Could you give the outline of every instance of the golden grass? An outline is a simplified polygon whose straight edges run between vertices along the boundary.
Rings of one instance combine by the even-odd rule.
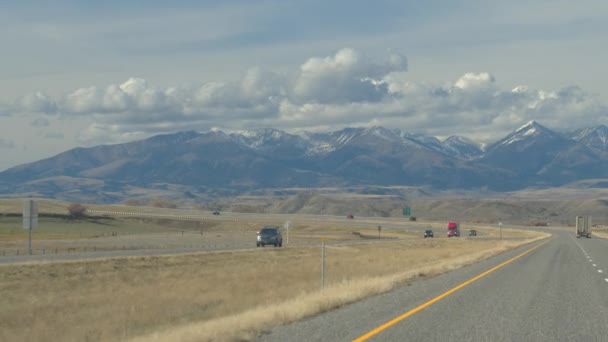
[[[35,199],[38,205],[38,209],[40,213],[45,213],[68,214],[67,207],[69,203],[57,200],[41,199]],[[0,199],[0,213],[21,213],[23,209],[23,198],[15,198],[13,199]]]
[[[386,292],[404,283],[420,277],[432,276],[456,269],[490,257],[530,242],[545,238],[550,234],[541,233],[536,238],[523,242],[495,242],[492,247],[486,248],[473,247],[468,253],[463,250],[451,250],[441,253],[441,257],[432,261],[420,262],[429,256],[428,251],[421,256],[419,260],[411,262],[409,266],[397,271],[382,272],[335,282],[322,291],[306,292],[277,304],[261,306],[237,314],[206,321],[190,323],[179,327],[153,333],[134,338],[130,342],[159,341],[238,341],[251,340],[263,332],[271,329],[277,324],[287,324],[364,298],[373,295]]]
[[[165,341],[184,340],[233,340],[251,337],[270,327],[270,322],[290,322],[370,295],[388,290],[422,275],[434,275],[494,255],[514,246],[519,243],[469,239],[407,239],[395,241],[328,247],[326,253],[326,290],[320,292],[320,247],[272,248],[190,254],[186,255],[119,258],[100,260],[25,264],[0,266],[0,340],[13,341],[112,341],[133,338],[140,340],[156,339]]]
[[[592,236],[594,236],[602,238],[608,239],[608,230],[606,229],[593,229],[592,232]]]

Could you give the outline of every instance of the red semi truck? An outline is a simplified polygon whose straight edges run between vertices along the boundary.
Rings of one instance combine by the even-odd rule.
[[[447,232],[447,237],[454,237],[452,236],[459,237],[460,235],[459,225],[458,223],[454,221],[450,221],[449,223],[448,221]]]

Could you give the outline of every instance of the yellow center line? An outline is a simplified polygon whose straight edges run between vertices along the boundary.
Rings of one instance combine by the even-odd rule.
[[[352,341],[355,342],[363,342],[394,325],[403,320],[428,307],[459,290],[466,286],[504,266],[516,260],[538,248],[548,242],[547,240],[496,266],[470,279],[434,298],[403,314],[394,318],[359,337]]]

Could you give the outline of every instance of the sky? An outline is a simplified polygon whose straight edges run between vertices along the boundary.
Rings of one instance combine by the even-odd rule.
[[[271,127],[291,132],[337,130],[346,127],[381,126],[445,138],[456,134],[484,143],[495,141],[532,119],[558,132],[608,124],[608,89],[605,64],[608,59],[608,2],[603,0],[453,1],[449,0],[309,1],[107,1],[100,2],[76,1],[0,2],[0,170],[52,156],[72,148],[127,142],[159,134],[186,130],[207,131],[214,128],[229,131]]]

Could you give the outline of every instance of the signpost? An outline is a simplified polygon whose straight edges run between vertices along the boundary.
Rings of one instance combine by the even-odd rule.
[[[38,209],[37,204],[33,199],[28,199],[23,202],[23,229],[28,230],[28,252],[30,256],[32,253],[32,245],[31,247],[32,239],[32,230],[38,226]]]
[[[502,222],[499,221],[498,223],[500,232],[500,240],[502,240]]]
[[[284,227],[286,230],[286,244],[289,244],[289,235],[290,221],[286,221],[284,225]]]
[[[411,208],[409,207],[404,207],[403,210],[403,216],[410,216],[411,214]]]

